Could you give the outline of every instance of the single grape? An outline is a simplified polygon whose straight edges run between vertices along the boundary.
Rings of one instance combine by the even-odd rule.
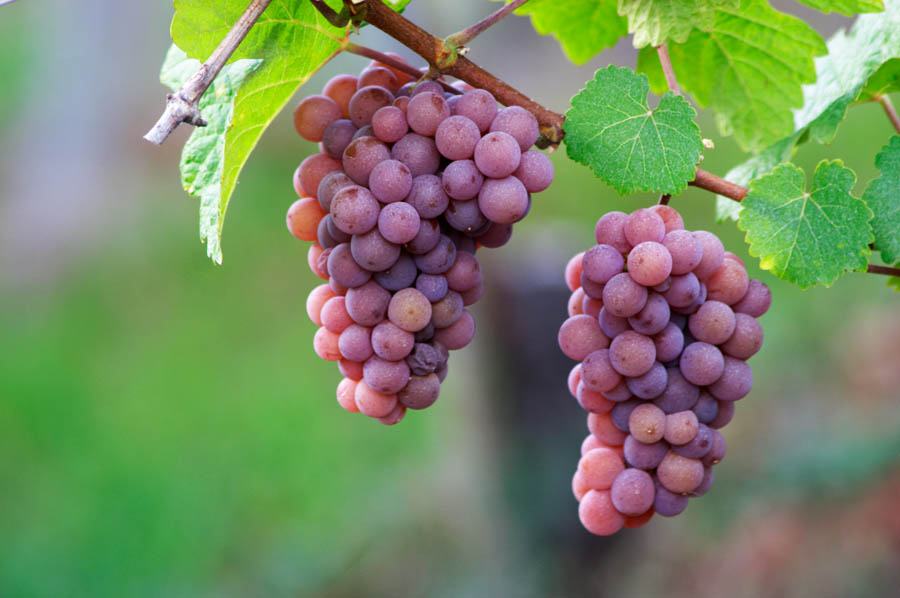
[[[584,315],[578,315],[567,319],[560,328],[558,336],[558,342],[563,353],[570,358],[579,361],[583,360],[592,352],[609,347],[610,340],[603,333],[596,318]]]
[[[636,516],[646,512],[653,504],[655,493],[654,481],[647,472],[636,468],[628,468],[621,472],[615,479],[610,490],[611,499],[616,510],[625,515]]]
[[[454,114],[464,116],[473,121],[478,127],[480,132],[484,133],[488,131],[498,112],[497,104],[492,94],[488,91],[476,89],[465,93],[457,100],[454,109]]]
[[[665,389],[661,395],[654,400],[654,404],[661,408],[665,413],[669,414],[687,410],[692,408],[697,403],[700,393],[698,387],[687,381],[678,368],[667,368],[667,384]]]
[[[647,289],[633,280],[628,273],[624,272],[611,277],[602,290],[602,297],[604,308],[612,315],[625,318],[633,316],[639,312],[645,306],[648,296]]]
[[[453,291],[448,291],[444,298],[432,304],[432,322],[436,328],[445,328],[451,326],[461,317],[464,310],[464,303],[460,294]]]
[[[314,350],[319,357],[326,361],[337,361],[342,357],[338,347],[339,336],[325,328],[319,328],[314,336],[313,343]]]
[[[339,119],[328,125],[322,136],[322,146],[326,154],[335,159],[341,159],[344,151],[352,140],[358,129],[350,120],[344,119]]]
[[[667,387],[668,375],[665,367],[657,361],[653,365],[646,373],[637,377],[626,378],[626,386],[633,395],[646,400],[650,400],[660,396]]]
[[[415,209],[421,218],[435,218],[443,213],[449,204],[449,198],[443,189],[441,179],[434,175],[428,174],[419,176],[413,179],[410,191],[405,201]]]
[[[584,358],[581,371],[582,380],[586,388],[592,391],[601,392],[610,391],[622,382],[622,377],[613,367],[610,361],[609,350],[604,348],[593,351]]]
[[[335,195],[341,190],[346,187],[356,185],[342,170],[337,170],[329,173],[322,178],[317,189],[317,198],[320,205],[325,212],[330,212],[331,204]]]
[[[692,305],[699,298],[701,291],[701,284],[693,272],[683,275],[671,277],[671,284],[668,290],[662,293],[669,304],[674,308],[684,308]]]
[[[581,312],[596,318],[598,319],[603,306],[602,300],[585,295],[582,299],[582,305]],[[583,288],[578,290],[583,292]]]
[[[422,293],[413,288],[408,288],[396,292],[390,301],[387,314],[389,320],[402,329],[411,332],[415,332],[425,328],[432,316],[432,305]]]
[[[683,445],[689,442],[695,438],[697,434],[699,421],[696,415],[693,411],[682,411],[676,413],[665,415],[665,430],[664,437],[667,442],[672,445]]]
[[[587,411],[591,412],[602,413],[609,412],[615,405],[615,403],[606,398],[602,393],[590,390],[589,391],[582,380],[577,386],[575,396],[580,406]]]
[[[310,197],[297,200],[290,206],[287,212],[286,219],[287,227],[290,233],[297,238],[304,241],[315,241],[317,238],[317,231],[319,223],[326,214],[321,207],[316,199]]]
[[[505,132],[491,132],[480,139],[477,143],[474,150],[474,161],[479,171],[488,177],[498,179],[510,176],[518,168],[521,158],[521,152],[515,138]]]
[[[436,220],[430,219],[421,219],[419,231],[415,238],[411,241],[405,244],[406,249],[412,254],[418,256],[426,254],[437,246],[441,239],[441,235],[440,226]]]
[[[337,103],[329,97],[324,95],[313,95],[305,98],[298,104],[293,113],[293,120],[296,131],[305,139],[314,142],[322,141],[324,131],[330,123],[341,118],[341,110]]]
[[[624,225],[629,216],[623,212],[617,211],[605,213],[598,221],[595,228],[595,237],[598,244],[604,244],[612,246],[622,254],[628,253],[631,249],[631,245],[627,240],[624,233]]]
[[[611,314],[609,310],[604,306],[600,311],[598,318],[600,326],[603,331],[611,340],[626,330],[631,330],[627,318],[619,317]]]
[[[397,396],[394,394],[385,394],[377,391],[370,387],[366,381],[360,381],[357,385],[355,392],[354,399],[359,411],[368,416],[373,418],[384,417],[391,413],[397,404]]]
[[[376,356],[372,356],[365,361],[363,369],[364,381],[371,389],[384,394],[393,395],[400,391],[407,383],[410,377],[410,370],[405,361],[388,361]]]
[[[649,471],[657,467],[669,450],[669,446],[666,442],[660,441],[648,444],[642,443],[630,435],[624,441],[623,452],[625,460],[631,468],[632,467]]]
[[[378,216],[378,231],[389,243],[403,244],[413,240],[418,233],[420,226],[420,217],[416,210],[410,204],[402,202],[385,205]]]
[[[426,81],[414,82],[410,96],[412,97],[422,93],[433,93],[438,96],[443,97],[444,90],[440,83],[432,80],[424,80]]]
[[[672,265],[672,258],[665,246],[660,243],[651,241],[645,241],[634,246],[628,256],[627,264],[629,275],[639,284],[652,287],[665,281],[671,273]]]
[[[460,201],[453,199],[450,202],[444,216],[445,221],[455,230],[468,234],[473,234],[477,231],[481,231],[485,226],[490,224],[485,216],[481,211],[477,202],[473,201]]]
[[[707,386],[717,381],[724,371],[724,359],[719,349],[711,344],[700,342],[695,342],[686,346],[680,359],[680,370],[686,379],[697,386]]]
[[[471,159],[456,160],[447,165],[442,174],[442,186],[447,195],[457,200],[469,200],[476,197],[484,184],[484,177]]]
[[[440,382],[437,375],[433,373],[429,373],[424,375],[411,375],[405,387],[398,392],[397,396],[399,401],[405,406],[410,409],[420,410],[431,406],[438,399],[440,391]]]
[[[506,244],[511,238],[513,230],[513,223],[492,223],[487,231],[480,236],[476,237],[476,241],[482,246],[488,248],[498,248]]]
[[[577,388],[582,380],[582,364],[577,364],[571,369],[567,379],[567,383],[569,391],[572,396],[577,398]]]
[[[447,360],[442,358],[441,352],[432,344],[417,342],[411,352],[406,358],[407,364],[414,375],[421,376],[425,376],[435,372]]]
[[[310,193],[316,193],[321,180],[330,172],[341,170],[341,161],[324,154],[313,154],[302,161],[298,169],[299,185],[304,189],[310,190]]]
[[[625,262],[621,254],[613,247],[609,245],[596,245],[590,249],[584,254],[582,262],[583,273],[587,278],[596,283],[604,284],[608,282],[610,278],[624,271]]]
[[[354,323],[345,306],[346,298],[341,296],[334,296],[323,304],[320,314],[320,318],[323,326],[332,332],[339,334]]]
[[[416,278],[418,271],[414,261],[410,255],[405,252],[402,252],[394,264],[384,271],[373,273],[373,279],[379,285],[388,291],[397,291],[412,285]]]
[[[394,99],[393,94],[388,90],[382,87],[375,85],[361,87],[351,98],[349,104],[349,117],[355,126],[362,127],[371,123],[373,116],[377,110],[383,107],[391,105]]]
[[[569,259],[564,271],[564,275],[566,284],[569,290],[574,292],[576,289],[580,288],[580,281],[583,270],[583,257],[586,252],[582,252]]]
[[[630,415],[637,406],[644,404],[641,400],[633,398],[628,399],[628,400],[621,402],[614,406],[610,413],[611,420],[615,428],[623,432],[628,433],[630,429],[629,425]]]
[[[469,312],[463,311],[461,317],[448,327],[435,329],[434,339],[450,350],[458,350],[463,348],[469,344],[474,336],[475,330],[475,323],[474,319]]]
[[[415,343],[413,334],[400,328],[389,321],[378,323],[372,330],[371,342],[374,353],[383,359],[390,361],[404,360],[413,348]]]
[[[698,460],[684,457],[674,452],[669,451],[657,468],[657,474],[660,484],[666,489],[673,493],[680,494],[686,494],[697,488],[702,483],[704,472],[703,464]]]
[[[609,345],[609,357],[613,368],[624,376],[631,377],[641,376],[650,370],[656,359],[655,345],[650,338],[633,331],[625,331],[614,338]]]
[[[399,258],[401,250],[400,246],[385,239],[380,233],[378,228],[374,228],[367,233],[353,236],[350,245],[353,258],[360,266],[371,272],[380,272],[388,269],[393,266]]]
[[[336,388],[336,397],[338,402],[341,407],[350,412],[359,412],[359,409],[356,404],[354,397],[357,384],[357,381],[346,378],[343,378]]]
[[[406,413],[406,406],[401,404],[399,402],[387,416],[376,418],[379,422],[385,425],[394,425],[400,422],[404,417]]]
[[[446,158],[450,160],[462,160],[471,158],[481,137],[478,127],[471,119],[460,115],[455,115],[443,120],[438,127],[435,134],[435,142],[439,152]]]
[[[483,281],[481,267],[477,259],[474,255],[464,252],[459,252],[453,265],[446,273],[446,285],[451,289],[458,292],[463,292],[475,287]]]
[[[386,159],[375,166],[371,171],[369,178],[369,188],[374,196],[383,203],[399,202],[405,199],[411,191],[413,179],[411,174],[406,165],[399,161],[390,159]]]
[[[621,383],[611,390],[603,393],[604,397],[614,402],[625,402],[633,396],[624,379]]]
[[[703,280],[712,274],[722,266],[724,258],[724,248],[718,237],[711,233],[706,231],[694,231],[693,235],[703,246],[701,262],[694,268],[693,272],[699,280]]]
[[[552,163],[548,157],[540,151],[534,150],[527,150],[522,153],[519,165],[512,175],[521,181],[529,193],[536,193],[547,189],[551,183],[554,177],[554,168]]]
[[[363,374],[363,365],[361,362],[357,362],[344,359],[340,359],[338,362],[338,368],[341,374],[347,378],[358,382],[358,381],[362,380]]]
[[[360,267],[354,259],[351,250],[349,243],[343,243],[334,247],[328,259],[328,271],[331,279],[344,287],[350,288],[359,287],[368,281],[371,277],[371,272]]]
[[[413,133],[408,133],[394,144],[390,151],[390,158],[403,162],[409,169],[414,178],[426,174],[436,174],[440,165],[441,157],[434,142],[431,138]]]
[[[691,492],[691,497],[700,497],[707,493],[711,487],[714,481],[714,471],[712,467],[705,464],[703,481],[695,490]]]
[[[584,476],[577,469],[576,472],[573,476],[572,485],[573,494],[577,501],[581,501],[585,494],[592,489],[584,482]]]
[[[582,498],[579,504],[579,518],[583,526],[590,532],[596,535],[605,536],[612,535],[623,527],[625,522],[625,517],[614,508],[609,491],[589,490]]]
[[[328,278],[327,272],[324,271],[319,268],[319,261],[325,250],[316,242],[315,242],[310,245],[307,255],[307,260],[311,271],[320,278],[327,280]]]
[[[390,293],[375,281],[370,281],[362,285],[347,291],[345,306],[350,317],[358,324],[369,327],[377,325],[384,319],[387,312],[387,307],[391,297]]]
[[[702,459],[704,465],[710,467],[721,462],[726,453],[727,446],[724,438],[718,430],[712,429],[710,430],[711,438],[711,444],[709,452]]]
[[[723,260],[723,265],[705,280],[708,292],[708,299],[722,302],[731,305],[738,303],[745,295],[749,287],[749,279],[745,268],[739,263],[732,260]]]
[[[671,517],[678,515],[687,507],[689,500],[687,495],[679,493],[675,493],[668,490],[660,483],[657,483],[653,508],[655,512],[662,516]]]
[[[667,233],[662,242],[671,255],[672,261],[671,273],[675,275],[682,275],[692,271],[701,263],[703,252],[703,245],[695,235],[689,231],[678,229]]]
[[[772,299],[771,292],[763,282],[754,279],[749,281],[747,291],[743,298],[732,306],[735,312],[747,314],[755,318],[758,318],[765,314],[770,307]]]
[[[647,300],[643,308],[636,314],[628,318],[628,323],[634,331],[648,336],[657,334],[663,331],[668,325],[670,316],[670,310],[669,305],[663,296],[654,292],[648,294]]]
[[[584,314],[583,306],[586,296],[582,288],[579,288],[571,294],[567,306],[567,312],[569,316],[579,315]]]
[[[579,282],[580,287],[588,297],[602,301],[603,297],[604,284],[593,282],[586,275],[582,270],[581,279]]]
[[[758,352],[763,342],[763,332],[760,324],[755,318],[745,313],[735,313],[735,327],[732,335],[719,347],[725,354],[738,359],[747,360]]]
[[[645,403],[636,406],[629,416],[629,431],[636,440],[648,444],[656,442],[662,439],[666,428],[666,414],[659,408],[651,403]]]
[[[612,423],[611,412],[602,414],[594,413],[589,413],[587,420],[589,431],[601,441],[612,446],[622,446],[627,434],[621,431]]]
[[[630,214],[625,221],[623,227],[625,238],[632,247],[647,241],[652,241],[658,243],[662,242],[666,233],[665,228],[665,224],[660,216],[652,210],[646,209],[639,209]]]
[[[695,313],[688,318],[688,328],[695,339],[714,345],[722,344],[731,337],[734,332],[736,324],[735,314],[728,305],[719,301],[709,300],[702,304]]]
[[[503,132],[514,138],[521,152],[527,151],[537,140],[540,134],[537,119],[529,112],[520,106],[509,106],[499,111],[490,126],[490,132]]]
[[[386,68],[377,66],[373,66],[364,70],[360,75],[358,81],[358,86],[361,90],[364,87],[372,85],[382,87],[394,93],[400,86],[396,76],[392,72]]]
[[[724,367],[722,375],[713,383],[709,385],[708,390],[714,397],[720,400],[731,401],[739,400],[748,394],[752,388],[753,376],[751,368],[743,361],[726,355],[724,359]]]
[[[658,204],[650,207],[649,209],[661,217],[665,225],[665,231],[667,235],[671,232],[684,229],[684,222],[677,210],[667,205]]]
[[[701,392],[698,400],[692,409],[696,416],[699,423],[710,424],[717,416],[719,407],[717,401],[707,391]]]
[[[407,110],[407,118],[410,127],[415,133],[425,136],[434,136],[440,124],[446,119],[450,117],[450,109],[443,97],[443,92],[435,93],[426,91],[419,93],[417,89],[411,97]]]
[[[362,362],[372,356],[373,352],[371,340],[371,328],[354,324],[348,327],[340,334],[338,345],[342,357],[349,360]]]
[[[688,442],[681,445],[673,446],[673,450],[679,455],[691,459],[701,459],[708,453],[712,445],[713,438],[712,431],[708,426],[698,423],[696,435]]]
[[[622,459],[616,452],[608,448],[596,448],[583,455],[578,464],[578,468],[584,482],[590,489],[601,490],[607,490],[612,486],[614,481],[625,469]]]
[[[358,89],[358,80],[356,76],[345,74],[334,76],[326,83],[323,89],[323,94],[334,100],[339,107],[341,112],[341,118],[345,119],[349,118],[349,102]]]
[[[728,424],[733,417],[735,409],[735,401],[717,401],[718,411],[714,419],[708,423],[708,426],[713,429],[720,429]]]
[[[323,307],[326,302],[335,296],[335,293],[330,289],[328,285],[323,284],[316,287],[309,293],[306,304],[307,313],[311,321],[317,326],[323,326],[320,314]]]

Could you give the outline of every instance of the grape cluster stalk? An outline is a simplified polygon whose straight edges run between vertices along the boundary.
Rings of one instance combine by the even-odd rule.
[[[484,294],[483,276],[475,252],[480,247],[498,248],[510,240],[514,224],[526,216],[531,206],[531,194],[546,189],[553,179],[553,166],[545,154],[531,148],[539,137],[538,124],[532,113],[515,106],[500,109],[492,94],[457,81],[449,93],[440,82],[425,80],[415,83],[407,73],[374,61],[358,75],[340,74],[327,82],[322,93],[304,98],[294,110],[294,127],[304,139],[319,143],[320,152],[304,159],[294,173],[293,184],[299,198],[287,211],[287,228],[297,239],[313,242],[307,257],[312,272],[328,282],[312,289],[307,302],[308,315],[319,328],[312,343],[321,359],[337,362],[343,378],[337,386],[337,402],[349,412],[360,412],[390,426],[400,421],[408,409],[426,409],[436,401],[448,370],[449,351],[463,349],[474,337],[475,320],[467,309]]]
[[[719,430],[733,419],[735,402],[749,394],[754,377],[746,361],[761,349],[764,334],[758,320],[771,306],[771,292],[761,281],[749,279],[744,263],[708,231],[686,231],[680,214],[665,204],[626,213],[615,211],[601,217],[594,228],[597,245],[571,258],[564,275],[571,294],[567,318],[560,328],[558,342],[564,354],[579,362],[570,372],[568,384],[571,393],[586,411],[589,433],[581,446],[581,457],[572,481],[572,490],[579,503],[579,517],[586,530],[598,535],[611,535],[623,527],[641,527],[656,514],[668,517],[682,513],[690,498],[705,495],[714,481],[713,467],[725,457],[726,443]]]

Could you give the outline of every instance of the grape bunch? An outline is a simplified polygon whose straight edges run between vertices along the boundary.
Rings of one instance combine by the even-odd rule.
[[[753,377],[747,362],[762,346],[763,332],[758,319],[771,305],[771,293],[763,282],[749,279],[742,260],[725,250],[717,236],[705,231],[686,231],[679,212],[663,204],[631,213],[611,212],[600,218],[595,227],[596,246],[571,258],[564,275],[571,292],[567,319],[560,328],[558,340],[563,353],[578,362],[567,380],[570,392],[587,412],[588,435],[581,447],[582,456],[572,482],[582,524],[595,535],[610,535],[624,527],[640,527],[656,513],[668,517],[682,513],[690,499],[707,493],[714,479],[713,467],[723,459],[727,445],[719,430],[733,418],[735,402],[750,393]]]
[[[337,402],[349,412],[360,412],[389,425],[400,421],[408,409],[425,409],[435,402],[447,373],[449,352],[463,348],[474,338],[475,320],[465,308],[477,302],[484,290],[481,268],[474,252],[480,247],[500,247],[510,239],[513,227],[530,209],[532,193],[547,189],[553,177],[553,165],[543,153],[530,149],[540,135],[536,118],[521,107],[499,108],[492,94],[457,81],[453,86],[437,81],[414,82],[407,73],[373,61],[359,76],[339,75],[327,82],[322,94],[305,97],[294,110],[294,126],[302,138],[319,143],[320,152],[304,159],[294,173],[293,185],[300,198],[287,210],[287,228],[296,238],[313,242],[307,258],[312,272],[328,282],[313,289],[306,303],[309,316],[319,328],[314,338],[314,350],[323,360],[336,361],[343,378],[337,386]]]

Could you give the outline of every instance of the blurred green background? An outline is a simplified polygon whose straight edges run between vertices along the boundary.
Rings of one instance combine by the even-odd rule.
[[[800,290],[757,270],[734,224],[715,225],[711,195],[693,189],[672,200],[691,228],[713,230],[773,289],[774,306],[763,319],[767,345],[752,362],[757,383],[724,433],[730,448],[712,491],[681,515],[603,539],[582,530],[569,484],[586,430],[583,415],[565,389],[567,364],[554,339],[567,307],[562,270],[569,256],[592,243],[593,224],[604,211],[649,205],[652,196],[619,197],[561,151],[552,155],[558,174],[507,247],[483,254],[488,291],[475,310],[479,331],[473,344],[455,355],[439,403],[391,428],[341,410],[335,401],[336,367],[315,357],[304,297],[317,282],[306,266],[306,246],[289,236],[283,224],[295,166],[313,149],[293,132],[288,112],[278,117],[245,168],[225,226],[223,267],[212,266],[197,238],[197,202],[181,190],[176,163],[188,126],[158,149],[140,139],[162,110],[165,90],[156,82],[172,11],[171,4],[86,2],[20,2],[0,8],[0,586],[1,596],[654,596],[897,596],[900,579],[900,300],[879,277],[851,273],[829,289]],[[580,68],[567,63],[554,40],[535,35],[527,19],[512,17],[472,44],[473,59],[558,112],[597,68],[610,62],[633,67],[635,55],[627,40]],[[873,158],[892,132],[877,104],[853,108],[834,146],[803,145],[795,161],[809,171],[821,158],[840,157],[859,175],[858,194],[875,174]],[[497,7],[477,0],[446,4],[415,0],[406,15],[441,36],[461,28]],[[717,148],[706,153],[704,168],[722,175],[743,157],[732,141],[718,137],[709,114],[700,115],[701,127]],[[362,70],[363,59],[343,55],[316,75],[300,93],[316,93],[332,74]],[[783,4],[788,11],[809,16],[826,36],[850,21]],[[360,43],[413,56],[370,27]]]

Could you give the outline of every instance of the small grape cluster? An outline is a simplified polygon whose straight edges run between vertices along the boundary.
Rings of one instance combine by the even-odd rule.
[[[300,198],[287,211],[287,227],[296,238],[313,242],[308,255],[310,269],[327,283],[312,290],[307,303],[308,316],[320,327],[314,338],[314,350],[323,360],[336,361],[344,378],[337,387],[337,402],[349,412],[360,412],[389,425],[400,421],[408,409],[425,409],[437,400],[448,366],[449,351],[464,348],[473,338],[476,323],[466,308],[479,300],[484,290],[481,268],[474,252],[480,247],[500,247],[510,239],[513,227],[530,210],[532,193],[547,189],[553,177],[553,166],[543,153],[530,149],[540,135],[536,118],[521,107],[499,108],[492,94],[457,81],[452,87],[441,81],[414,82],[407,73],[373,61],[359,76],[339,75],[327,82],[321,95],[305,97],[294,110],[294,127],[303,138],[319,143],[320,153],[305,158],[294,174],[294,187]]]
[[[601,217],[595,228],[596,246],[572,258],[565,271],[566,281],[572,293],[568,306],[569,318],[561,325],[558,342],[564,354],[578,362],[567,380],[570,392],[588,413],[589,434],[582,444],[582,455],[572,482],[582,524],[593,534],[610,535],[624,527],[640,527],[654,515],[675,516],[685,510],[689,498],[705,495],[714,481],[713,467],[725,456],[726,444],[719,430],[733,418],[735,402],[750,393],[753,377],[746,361],[762,347],[763,331],[757,320],[771,305],[771,292],[761,281],[749,279],[742,260],[725,249],[717,236],[705,231],[687,231],[676,209],[660,205],[630,213],[610,212]]]

